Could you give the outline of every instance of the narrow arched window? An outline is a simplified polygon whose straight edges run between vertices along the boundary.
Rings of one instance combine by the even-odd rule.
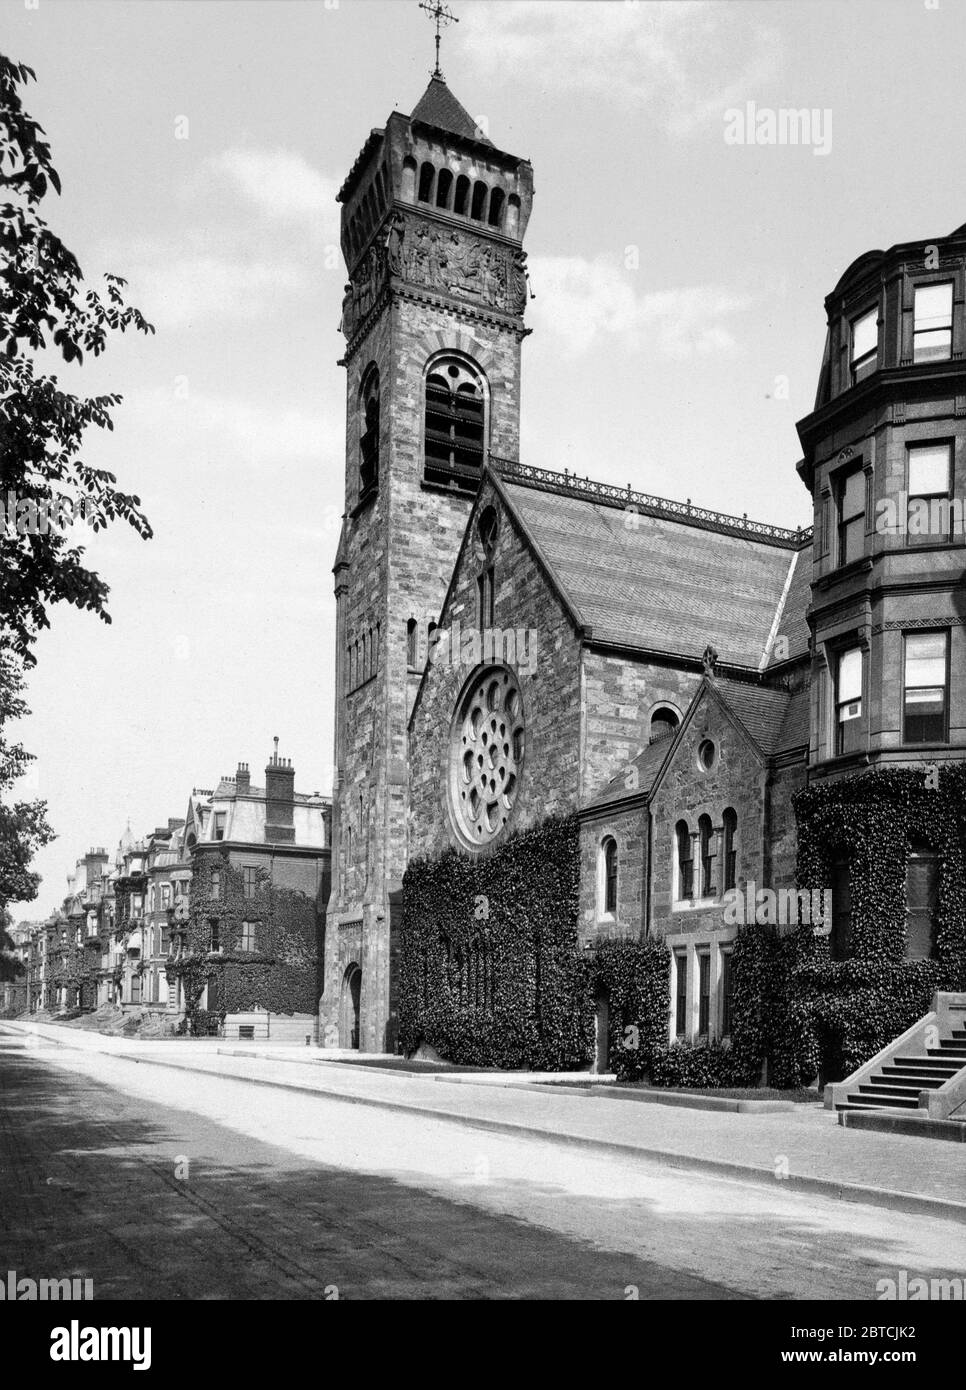
[[[451,486],[462,486],[475,491],[484,460],[485,402],[482,379],[467,363],[453,359],[433,363],[426,380],[425,431],[425,480]]]
[[[736,887],[736,855],[737,815],[733,808],[725,808],[723,815],[723,891],[728,891]]]
[[[706,898],[714,897],[716,892],[714,876],[715,843],[711,817],[705,814],[698,819],[699,832],[701,871],[701,897]]]
[[[489,225],[496,227],[500,226],[502,218],[504,199],[505,196],[503,190],[499,188],[494,188],[491,193],[490,198],[488,220]]]
[[[678,879],[678,887],[677,896],[679,900],[690,900],[693,896],[693,874],[692,841],[689,827],[683,819],[677,823],[675,831],[677,855]]]
[[[616,839],[608,835],[604,840],[601,847],[601,899],[602,911],[606,914],[616,914],[618,890],[618,856]]]
[[[436,206],[443,209],[448,209],[453,185],[453,175],[449,169],[444,168],[440,170],[437,183]]]
[[[467,215],[470,187],[470,179],[465,175],[460,175],[456,181],[453,210],[455,214],[463,216]]]
[[[427,161],[423,163],[420,170],[418,198],[420,202],[430,202],[435,175],[435,168],[432,163]]]
[[[360,450],[360,497],[372,492],[378,485],[380,417],[380,387],[378,370],[374,364],[367,370],[362,384],[360,405],[361,421]]]
[[[479,181],[474,184],[472,199],[471,210],[471,218],[479,221],[483,220],[488,189],[485,183]]]
[[[935,941],[938,918],[940,880],[940,857],[926,841],[916,839],[909,843],[906,871],[906,912],[905,957],[911,959],[927,959],[935,955]]]
[[[407,622],[407,666],[411,669],[416,668],[417,662],[417,644],[418,626],[416,618],[410,618]]]

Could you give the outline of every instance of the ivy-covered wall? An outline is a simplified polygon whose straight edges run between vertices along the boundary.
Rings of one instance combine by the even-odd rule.
[[[404,878],[405,906],[401,958],[400,1041],[407,1054],[425,1042],[455,1064],[566,1071],[588,1064],[594,1035],[586,966],[578,941],[579,831],[576,817],[551,818],[510,838],[493,853],[472,856],[449,849],[438,858],[412,861]]]
[[[804,926],[782,937],[774,928],[754,926],[739,931],[733,957],[735,1045],[749,1074],[766,1061],[770,1084],[790,1086],[846,1077],[927,1012],[935,989],[966,989],[966,766],[955,763],[933,774],[907,768],[870,772],[859,777],[810,785],[794,798],[798,825],[798,884],[804,888],[829,888],[833,861],[845,855],[851,867],[850,958],[839,962],[830,958],[829,939]],[[914,838],[927,842],[940,856],[941,874],[932,959],[906,959],[906,872],[909,842]]]
[[[595,999],[602,990],[608,997],[609,1065],[625,1080],[648,1078],[656,1085],[797,1087],[850,1074],[927,1011],[935,989],[966,989],[966,765],[952,765],[927,784],[922,771],[899,768],[811,786],[797,793],[798,883],[801,888],[828,888],[832,862],[844,851],[851,861],[851,958],[833,962],[827,936],[817,935],[811,925],[792,930],[754,924],[739,928],[732,953],[732,1016],[730,1045],[669,1043],[671,953],[661,939],[598,940],[590,951],[579,946],[579,834],[575,816],[552,820],[510,839],[494,853],[473,858],[453,852],[413,863],[406,874],[402,964],[401,1039],[407,1053],[424,1041],[457,1064],[556,1070],[585,1068],[593,1058]],[[904,957],[907,846],[912,838],[925,840],[941,855],[942,870],[933,959]]]
[[[183,985],[186,1016],[194,1017],[205,989],[209,985],[208,1012],[221,1016],[260,1007],[276,1014],[315,1013],[321,991],[323,922],[317,902],[305,894],[273,884],[267,868],[259,869],[254,895],[246,896],[244,873],[231,865],[227,852],[216,849],[196,855],[191,888],[191,906],[181,957],[174,968]],[[211,924],[217,922],[219,951],[211,951]],[[253,949],[247,949],[243,924],[250,925]],[[220,875],[220,889],[214,890],[213,871]]]

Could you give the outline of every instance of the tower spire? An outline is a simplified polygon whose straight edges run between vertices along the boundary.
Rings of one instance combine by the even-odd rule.
[[[435,20],[435,44],[436,58],[435,67],[431,75],[435,78],[445,80],[440,66],[440,50],[441,28],[447,26],[451,23],[458,23],[459,19],[439,0],[432,4],[424,0],[420,0],[419,7],[427,13],[429,17]]]

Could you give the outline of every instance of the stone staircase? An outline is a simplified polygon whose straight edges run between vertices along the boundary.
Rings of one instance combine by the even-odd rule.
[[[825,1106],[840,1113],[844,1124],[846,1114],[858,1112],[913,1116],[924,1121],[966,1120],[966,993],[938,992],[933,998],[931,1011],[846,1080],[825,1086]]]
[[[848,1092],[846,1101],[836,1101],[836,1110],[896,1109],[918,1111],[920,1092],[937,1090],[966,1067],[966,1028],[952,1030],[951,1036],[939,1038],[938,1046],[925,1048],[923,1052],[913,1055],[898,1054],[891,1063],[884,1063],[864,1081]]]

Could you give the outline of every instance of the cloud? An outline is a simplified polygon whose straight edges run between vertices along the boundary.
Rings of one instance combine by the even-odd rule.
[[[750,297],[714,285],[685,287],[639,293],[631,275],[605,259],[589,260],[578,257],[535,257],[531,263],[531,278],[537,295],[530,308],[531,326],[556,334],[573,357],[591,350],[603,339],[617,339],[627,351],[653,351],[665,357],[680,360],[734,350],[737,342],[727,320],[751,305]]]
[[[231,468],[246,464],[255,468],[279,466],[308,458],[325,467],[334,459],[340,474],[346,445],[343,419],[328,414],[275,404],[263,406],[244,398],[193,391],[183,400],[172,391],[159,389],[132,392],[124,398],[124,425],[135,433],[165,440],[165,452],[190,461],[202,455],[211,463],[222,463]]]
[[[265,217],[275,220],[309,220],[322,223],[327,231],[334,234],[338,226],[338,206],[335,201],[340,185],[336,179],[325,177],[298,153],[281,149],[269,150],[233,148],[210,160],[209,169],[217,175],[224,177],[237,192]]]
[[[160,250],[150,261],[132,265],[130,258],[125,261],[130,281],[137,286],[136,301],[146,316],[159,330],[201,326],[216,320],[249,321],[271,311],[277,304],[279,297],[293,294],[304,287],[304,277],[296,267],[281,261],[229,259],[212,255],[169,256]]]
[[[630,109],[648,108],[671,135],[684,136],[737,101],[752,97],[780,72],[782,59],[778,33],[739,7],[700,0],[598,0],[594,3],[576,3],[572,0],[517,0],[512,4],[485,4],[485,13],[469,14],[464,48],[485,74],[513,72],[516,80],[570,96],[576,87]]]

